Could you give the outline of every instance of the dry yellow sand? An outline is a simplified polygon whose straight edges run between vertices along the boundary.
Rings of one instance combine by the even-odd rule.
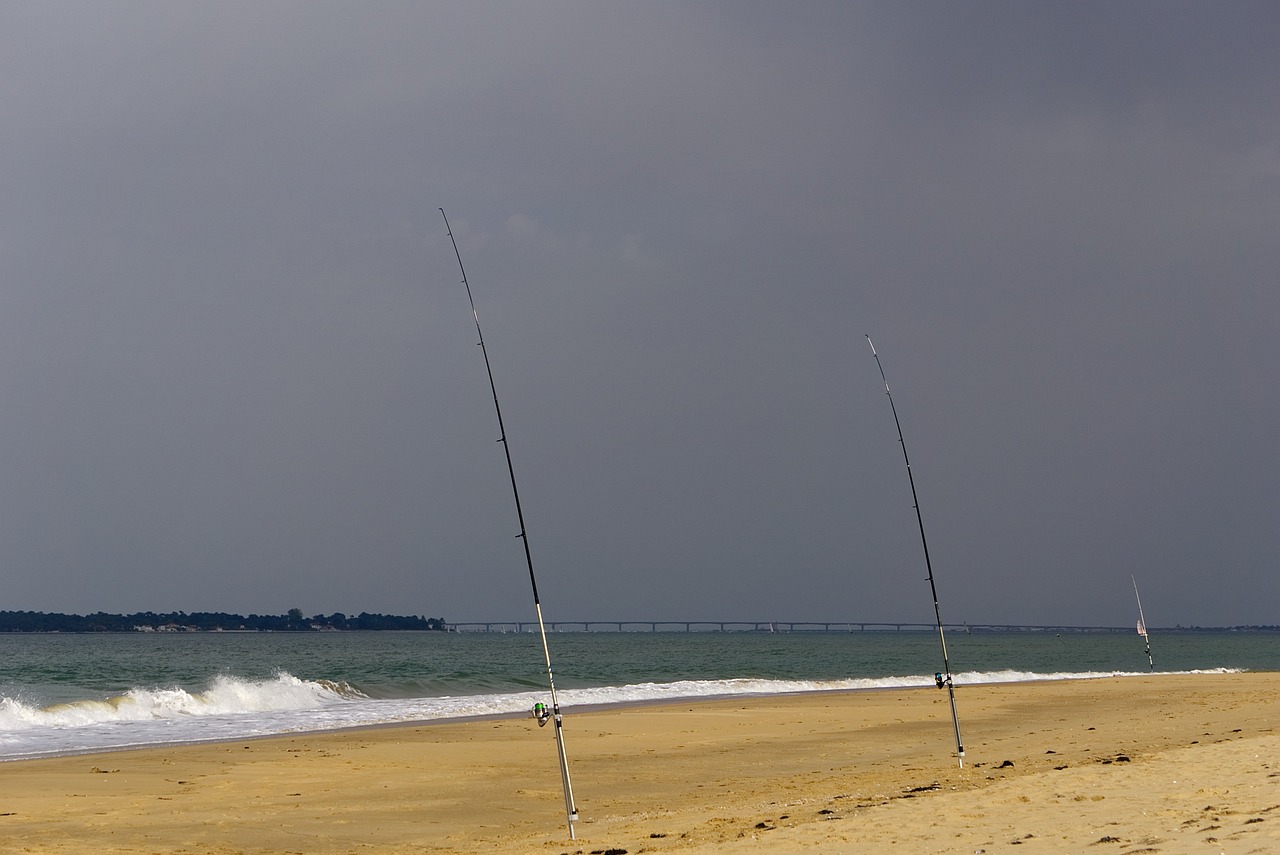
[[[565,730],[581,820],[575,841],[568,840],[552,731],[527,718],[413,726],[0,763],[0,852],[188,853],[590,853],[889,852],[1280,853],[1280,674],[1256,673],[1092,680],[958,688],[957,696],[967,749],[966,768],[957,769],[946,693],[923,689],[707,701],[567,713]]]

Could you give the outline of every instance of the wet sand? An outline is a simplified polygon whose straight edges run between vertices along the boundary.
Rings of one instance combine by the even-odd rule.
[[[565,732],[580,820],[574,841],[568,837],[552,728],[526,718],[408,726],[0,763],[0,852],[431,853],[548,853],[929,852],[1280,853],[1280,674],[1255,673],[1107,679],[957,688],[957,700],[966,751],[965,768],[958,767],[946,694],[933,688],[688,702],[590,711],[565,710]]]

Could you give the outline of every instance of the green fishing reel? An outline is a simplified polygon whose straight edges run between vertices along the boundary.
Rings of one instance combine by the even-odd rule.
[[[540,727],[545,726],[551,715],[545,704],[540,702],[533,705],[532,716],[537,720]]]

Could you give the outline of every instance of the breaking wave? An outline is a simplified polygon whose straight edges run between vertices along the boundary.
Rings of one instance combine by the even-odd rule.
[[[181,688],[133,688],[122,694],[101,700],[88,699],[37,707],[13,698],[0,697],[0,732],[45,727],[79,727],[114,722],[138,722],[273,711],[314,709],[330,703],[365,697],[346,683],[326,681],[304,681],[286,673],[280,673],[270,679],[250,680],[227,676],[213,678],[208,689],[202,692],[190,692]]]

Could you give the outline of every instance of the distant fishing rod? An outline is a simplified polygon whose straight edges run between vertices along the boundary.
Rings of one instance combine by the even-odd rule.
[[[1131,575],[1139,612],[1139,619],[1137,623],[1137,631],[1144,639],[1145,652],[1149,661],[1149,669],[1154,672],[1154,666],[1149,641],[1149,637],[1144,618],[1140,597],[1136,583],[1136,578]]]
[[[547,672],[552,708],[550,714],[542,703],[535,704],[533,715],[543,727],[549,718],[553,719],[570,838],[575,839],[574,824],[579,818],[573,796],[567,757],[564,740],[562,715],[558,702],[551,659],[530,550],[509,447],[490,363],[480,326],[476,307],[458,248],[443,208],[440,208],[456,256],[470,304],[488,376],[500,433],[499,441],[504,448],[520,531],[517,536],[522,542],[528,570]]]
[[[922,517],[910,464],[900,422],[884,370],[873,344],[868,334],[867,338],[883,380],[889,400],[903,453],[910,485],[922,543],[935,614],[936,624],[940,642],[944,670],[934,675],[938,689],[945,687],[948,691],[959,765],[962,769],[965,754],[962,742],[955,701],[954,689],[936,588],[930,560]]]

